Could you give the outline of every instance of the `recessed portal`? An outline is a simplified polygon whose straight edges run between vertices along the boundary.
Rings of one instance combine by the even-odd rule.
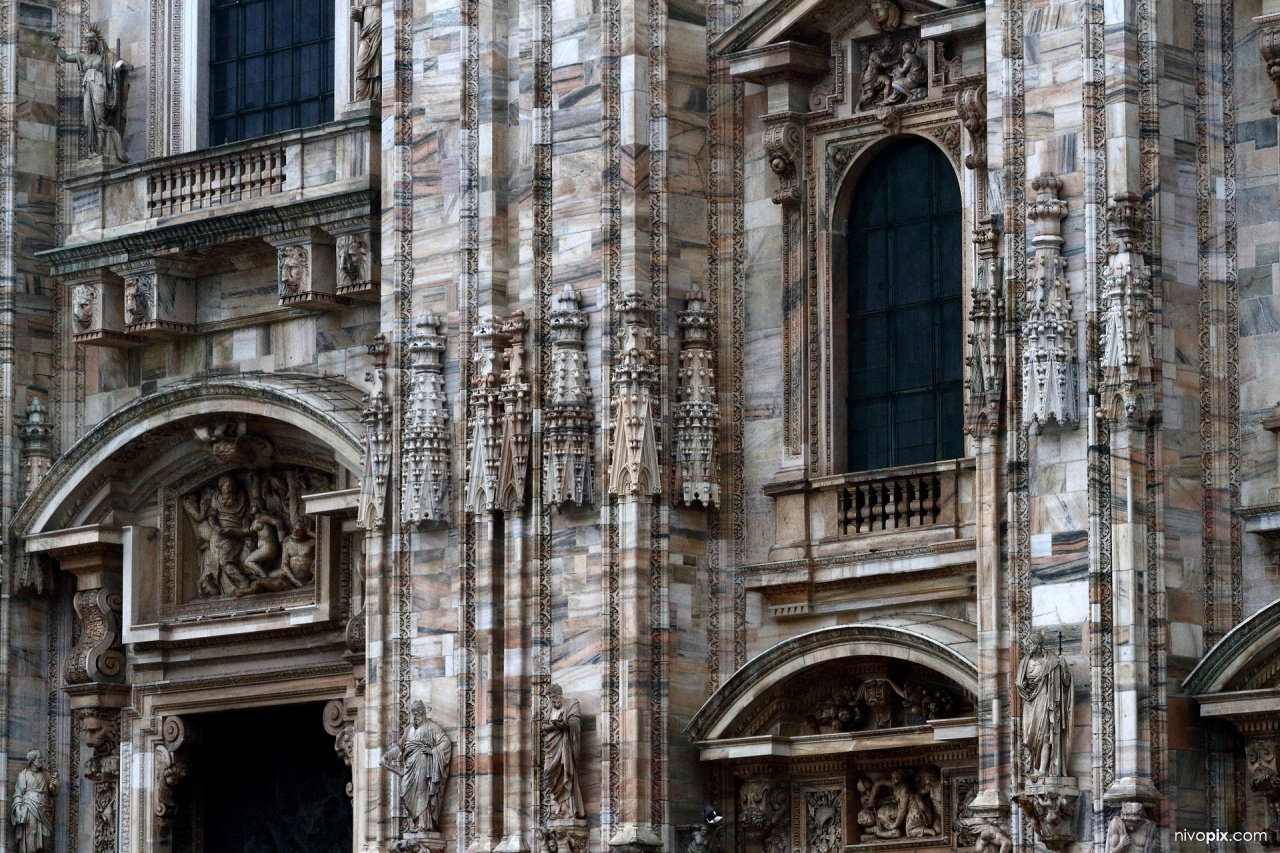
[[[325,732],[322,720],[323,703],[213,713],[188,717],[199,733],[199,744],[191,751],[190,774],[184,790],[178,792],[179,814],[191,816],[186,826],[175,825],[174,853],[349,853],[352,849],[352,804],[345,791],[352,775],[334,750],[334,737]]]

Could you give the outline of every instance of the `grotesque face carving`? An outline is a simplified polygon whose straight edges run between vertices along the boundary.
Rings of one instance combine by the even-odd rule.
[[[279,252],[279,282],[282,295],[297,294],[308,277],[309,259],[305,246],[285,246]]]
[[[73,319],[78,331],[83,332],[88,330],[92,326],[95,305],[97,301],[97,289],[91,285],[79,285],[74,290],[72,307]]]

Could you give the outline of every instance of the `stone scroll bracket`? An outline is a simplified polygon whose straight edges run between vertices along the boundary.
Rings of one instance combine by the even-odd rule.
[[[352,769],[353,774],[359,771],[355,763],[355,740],[356,726],[359,708],[355,701],[343,698],[329,701],[324,707],[322,721],[327,733],[335,738],[334,749],[345,765]],[[353,781],[349,780],[345,787],[346,795],[351,798],[354,792]]]
[[[164,843],[172,841],[174,820],[178,812],[177,791],[186,780],[190,771],[190,754],[200,741],[199,732],[190,721],[179,716],[165,716],[161,722],[161,741],[155,748],[155,791],[156,795],[154,811],[156,838]]]

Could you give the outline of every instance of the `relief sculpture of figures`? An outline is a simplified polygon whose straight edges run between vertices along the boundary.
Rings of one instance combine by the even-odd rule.
[[[381,94],[381,38],[382,20],[380,0],[352,0],[351,17],[359,28],[359,33],[355,61],[355,87],[353,101],[380,100]]]
[[[428,716],[429,709],[422,700],[416,700],[411,707],[411,721],[400,740],[389,749],[382,759],[382,766],[399,777],[401,800],[409,816],[411,829],[415,832],[439,832],[445,792],[452,752],[452,743],[442,727]]]
[[[27,753],[27,766],[19,773],[14,791],[11,809],[11,816],[18,853],[39,853],[53,849],[54,796],[58,793],[59,781],[57,774],[48,771],[41,750],[33,750]]]
[[[1109,824],[1106,841],[1106,853],[1143,853],[1155,849],[1157,843],[1157,835],[1154,824],[1147,816],[1144,806],[1138,802],[1125,802]]]
[[[84,52],[67,53],[60,47],[58,35],[53,38],[59,60],[77,64],[82,74],[82,119],[87,137],[88,152],[110,162],[128,162],[122,143],[128,90],[126,64],[119,60],[114,60],[101,31],[95,27],[88,27],[83,34]]]
[[[1032,781],[1037,781],[1046,777],[1066,777],[1067,757],[1070,749],[1074,698],[1072,677],[1066,662],[1061,655],[1046,649],[1044,634],[1036,630],[1030,635],[1028,652],[1019,665],[1016,686],[1023,703],[1023,743],[1029,754]]]
[[[316,541],[311,520],[304,512],[302,474],[294,470],[253,472],[246,475],[220,474],[215,484],[183,495],[181,502],[197,543],[199,575],[196,588],[201,598],[286,591],[310,585],[315,577]],[[247,488],[241,481],[247,479]]]
[[[571,700],[566,703],[561,686],[553,684],[548,689],[549,706],[542,723],[544,776],[548,791],[552,799],[552,816],[563,818],[583,818],[585,813],[577,768],[581,735],[581,715],[579,702]]]

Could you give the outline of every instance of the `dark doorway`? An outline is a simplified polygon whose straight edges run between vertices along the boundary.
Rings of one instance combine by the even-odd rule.
[[[941,149],[919,137],[903,137],[878,154],[864,169],[853,193],[848,223],[848,470],[859,471],[957,458],[963,455],[961,194],[954,170]]]
[[[349,853],[352,849],[352,804],[345,791],[352,775],[334,750],[334,737],[325,732],[322,721],[323,704],[305,704],[216,713],[192,717],[192,724],[199,727],[200,741],[191,757],[190,783],[186,792],[193,818],[189,849],[198,853]]]

